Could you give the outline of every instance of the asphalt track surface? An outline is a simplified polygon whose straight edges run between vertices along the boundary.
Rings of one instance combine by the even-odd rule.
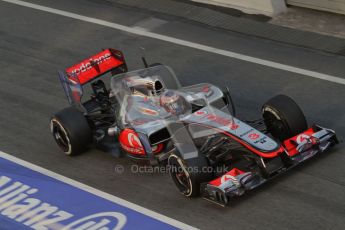
[[[156,173],[131,173],[132,161],[123,158],[117,159],[110,155],[96,150],[91,150],[78,157],[65,157],[59,150],[49,132],[49,119],[52,114],[68,105],[57,77],[57,71],[97,52],[102,48],[113,47],[121,50],[125,53],[129,68],[133,70],[143,67],[140,58],[140,46],[146,47],[146,57],[152,62],[165,63],[173,68],[184,86],[201,82],[208,82],[218,85],[229,85],[236,103],[240,118],[254,118],[260,115],[260,107],[266,100],[277,94],[286,94],[294,98],[302,107],[310,124],[316,123],[336,130],[340,141],[345,138],[345,91],[344,85],[239,60],[113,29],[19,6],[0,1],[0,150],[60,174],[201,229],[342,229],[345,224],[345,158],[344,153],[345,145],[342,143],[326,154],[308,162],[266,185],[234,201],[226,208],[222,208],[201,199],[186,199],[178,193],[168,175]],[[341,78],[345,77],[345,58],[312,50],[277,43],[217,30],[158,14],[151,15],[144,11],[118,7],[105,1],[90,1],[84,0],[64,1],[29,1],[31,2],[132,27],[143,27],[153,32],[260,58],[326,74]],[[116,172],[116,165],[124,165],[124,173]]]

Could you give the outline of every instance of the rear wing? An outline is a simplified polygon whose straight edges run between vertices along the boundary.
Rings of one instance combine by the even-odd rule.
[[[68,78],[75,81],[76,80],[82,85],[83,85],[99,77],[108,72],[110,72],[114,75],[120,73],[127,72],[127,67],[122,52],[114,49],[109,48],[104,50],[101,52],[82,61],[74,66],[70,67],[65,70]]]
[[[68,68],[64,72],[59,70],[59,78],[64,90],[68,100],[70,104],[84,111],[83,106],[81,102],[81,98],[83,95],[83,86],[89,82],[94,80],[109,72],[113,75],[127,72],[127,68],[125,60],[123,55],[120,51],[113,49],[109,48],[87,59],[86,59],[79,63]]]

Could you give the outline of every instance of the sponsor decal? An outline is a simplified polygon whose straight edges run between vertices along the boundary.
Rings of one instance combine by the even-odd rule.
[[[213,114],[210,114],[205,117],[210,121],[214,122],[223,126],[227,126],[228,127],[232,130],[235,130],[239,128],[239,125],[234,123],[233,121],[228,119],[228,118],[221,117],[217,115]]]
[[[151,109],[141,107],[137,109],[141,110],[139,111],[142,112],[144,114],[152,116],[157,116],[160,114],[156,111]]]
[[[101,52],[85,60],[84,60],[77,64],[70,67],[65,70],[67,74],[68,78],[74,77],[78,79],[78,81],[72,80],[76,84],[80,84],[82,85],[95,78],[102,74],[121,66],[124,62],[122,60],[115,58],[112,54],[110,50],[105,50]]]
[[[80,66],[76,68],[71,70],[71,72],[70,72],[72,76],[74,75],[78,75],[81,73],[85,72],[90,69],[94,66],[96,66],[104,62],[105,61],[110,60],[111,56],[111,54],[109,53],[105,53],[107,54],[102,55],[97,58],[91,58],[87,61],[80,64]]]
[[[119,138],[119,142],[122,148],[126,151],[133,154],[137,154],[144,155],[145,153],[145,152],[142,145],[137,133],[133,130],[129,129],[124,129],[120,134],[118,140]]]
[[[236,177],[228,174],[226,174],[222,176],[221,179],[221,184],[219,185],[223,185],[226,182],[230,180],[237,188],[241,187],[241,184]]]
[[[201,93],[202,91],[206,97],[210,97],[214,92],[213,91],[210,87],[211,86],[207,85],[205,86],[201,89]]]
[[[51,229],[68,230],[102,230],[139,229],[143,230],[156,229],[178,229],[173,226],[123,205],[91,193],[38,172],[13,162],[0,157],[0,229],[26,229],[47,230]]]
[[[207,114],[207,111],[201,110],[198,111],[194,113],[194,114],[198,116],[203,116]]]
[[[205,86],[202,88],[202,92],[206,93],[210,91],[210,90],[209,86]]]
[[[63,210],[59,207],[34,197],[35,193],[39,193],[39,189],[28,185],[5,176],[0,176],[0,207],[1,215],[13,220],[14,221],[35,229],[43,229],[58,228],[63,230],[82,229],[110,229],[114,230],[121,229],[126,223],[127,219],[123,214],[116,212],[98,213],[91,215],[72,221],[75,215],[70,212]],[[71,222],[65,226],[62,222]]]
[[[252,133],[247,136],[252,140],[255,140],[259,138],[260,136],[260,135],[256,133]]]
[[[231,130],[235,130],[239,128],[239,125],[232,122],[231,122],[229,126],[229,127]]]
[[[267,142],[267,136],[265,136],[261,138],[260,139],[255,141],[254,143],[256,144],[261,143],[259,144],[263,144]]]
[[[299,145],[300,144],[309,139],[310,139],[310,136],[305,134],[301,134],[297,136],[296,141]]]
[[[131,147],[135,147],[142,146],[138,136],[133,133],[129,133],[127,137],[128,138],[128,142]]]
[[[123,228],[123,227],[126,223],[126,217],[122,214],[118,212],[106,212],[102,213],[99,213],[88,216],[73,222],[69,224],[65,227],[60,230],[81,229],[85,229],[85,226],[87,226],[87,229],[100,229],[98,230],[109,229],[118,230]],[[113,228],[109,228],[109,224],[110,224],[112,219],[118,220],[117,221],[117,225]]]
[[[236,177],[233,176],[228,174],[226,174],[222,176],[221,179],[221,184],[222,184],[227,181],[230,180],[235,184],[237,182],[239,185],[238,179],[237,181]]]

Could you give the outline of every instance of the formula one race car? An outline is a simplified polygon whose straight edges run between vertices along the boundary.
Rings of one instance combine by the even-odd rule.
[[[310,158],[327,150],[338,142],[334,131],[317,125],[308,128],[304,114],[299,107],[290,97],[282,95],[275,96],[262,105],[262,119],[250,121],[243,121],[235,117],[235,108],[228,88],[221,89],[211,84],[205,83],[185,87],[181,86],[171,68],[161,64],[148,65],[144,58],[145,69],[128,72],[123,55],[119,50],[107,49],[59,73],[59,77],[71,106],[55,114],[50,121],[51,131],[56,142],[66,155],[80,154],[90,146],[94,146],[118,156],[125,155],[137,160],[146,160],[154,166],[163,164],[167,166],[174,182],[181,193],[188,197],[197,196],[201,193],[204,198],[222,205],[226,205],[231,197],[242,195],[245,191],[253,189],[289,169]]]

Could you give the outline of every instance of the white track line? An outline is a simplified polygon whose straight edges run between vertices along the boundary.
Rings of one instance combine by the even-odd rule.
[[[181,229],[190,230],[197,230],[197,228],[191,226],[153,211],[120,198],[101,191],[84,184],[61,175],[33,164],[10,155],[1,151],[0,152],[0,157],[13,162],[40,173],[80,189],[100,197],[134,210],[138,212],[153,218],[171,225]]]
[[[0,0],[1,1],[11,3],[30,8],[75,19],[96,24],[115,29],[138,35],[152,38],[165,41],[176,44],[205,51],[208,52],[253,63],[273,68],[295,73],[311,77],[345,85],[345,79],[325,74],[296,67],[275,62],[249,56],[225,50],[220,49],[213,47],[200,44],[163,35],[143,30],[139,28],[133,28],[110,22],[77,14],[48,7],[43,6],[22,1],[18,0]]]

